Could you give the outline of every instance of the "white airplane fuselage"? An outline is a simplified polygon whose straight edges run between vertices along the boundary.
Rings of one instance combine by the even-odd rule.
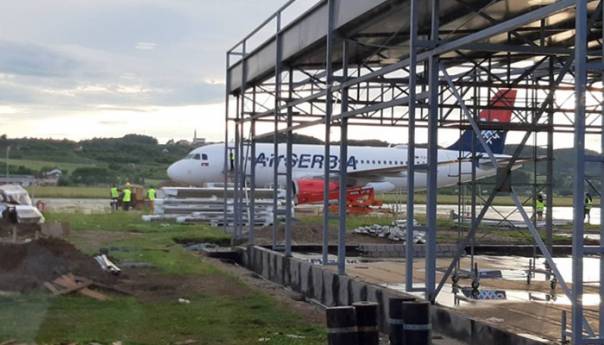
[[[351,181],[362,186],[371,186],[378,192],[407,191],[407,175],[405,167],[395,172],[380,173],[379,170],[408,166],[407,150],[404,146],[386,147],[373,147],[352,146],[348,148],[347,172],[354,175]],[[221,143],[200,147],[192,151],[187,157],[172,164],[168,170],[169,177],[176,182],[196,186],[201,186],[208,183],[224,183],[225,144]],[[331,146],[329,159],[325,159],[323,145],[297,145],[293,146],[292,165],[292,177],[294,181],[304,179],[316,179],[324,176],[325,162],[327,161],[332,171],[340,169],[339,146]],[[461,171],[461,182],[471,181],[472,163],[467,159],[459,160],[460,152],[455,150],[438,149],[437,184],[439,188],[457,185],[460,180]],[[257,188],[273,186],[274,168],[274,145],[270,143],[257,143],[256,148],[256,177],[255,181]],[[415,165],[419,167],[415,173],[415,190],[426,190],[426,180],[427,150],[423,148],[415,148]],[[476,179],[482,179],[496,174],[496,167],[492,166],[487,156],[483,153],[476,168]],[[278,166],[279,173],[284,173],[286,168],[285,156],[286,144],[278,144],[279,155]],[[251,166],[251,157],[247,152],[242,156],[246,159],[245,170],[249,174]],[[285,175],[278,174],[278,184],[283,187],[287,181]],[[470,157],[471,153],[461,151],[461,157]],[[227,172],[231,170],[231,161],[227,160]],[[510,156],[496,155],[498,159],[505,159]],[[366,170],[368,176],[362,176]],[[229,152],[234,148],[229,145]]]

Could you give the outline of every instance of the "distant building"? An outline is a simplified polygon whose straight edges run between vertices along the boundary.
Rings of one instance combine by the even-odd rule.
[[[191,144],[191,145],[195,147],[202,146],[206,144],[206,139],[204,138],[199,138],[198,139],[196,130],[194,130],[194,135],[193,140]]]
[[[5,184],[14,184],[19,185],[23,187],[29,187],[35,184],[36,178],[32,175],[9,175],[9,178],[3,175],[1,176],[0,177],[0,185]]]

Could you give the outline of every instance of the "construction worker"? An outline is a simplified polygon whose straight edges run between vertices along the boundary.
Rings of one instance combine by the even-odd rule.
[[[543,215],[545,208],[545,203],[543,197],[543,196],[540,192],[537,196],[536,201],[536,209],[537,221],[542,221],[543,219]]]
[[[593,200],[591,195],[589,194],[591,193],[587,193],[585,194],[584,209],[584,221],[586,217],[587,219],[587,223],[590,224],[590,212],[593,205]]]
[[[235,155],[232,149],[230,150],[229,151],[229,157],[230,167],[230,171],[234,171],[234,167]]]
[[[154,212],[154,202],[156,198],[156,191],[154,187],[152,186],[151,185],[147,191],[147,196],[149,203],[149,207],[152,213]]]
[[[123,191],[122,203],[124,211],[128,211],[130,208],[132,200],[132,192],[128,183],[127,185]]]
[[[110,188],[111,202],[111,208],[112,212],[114,212],[118,210],[119,196],[119,191],[115,183],[113,183],[111,189]]]

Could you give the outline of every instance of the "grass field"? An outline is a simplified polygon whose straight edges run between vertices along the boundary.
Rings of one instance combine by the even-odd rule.
[[[83,167],[90,167],[99,166],[98,164],[90,163],[77,163],[65,162],[47,161],[39,160],[17,159],[9,159],[9,165],[18,166],[23,166],[30,169],[38,171],[43,168],[49,168],[47,167],[55,168],[55,167],[65,171],[69,171],[70,172],[78,168]],[[0,159],[0,162],[6,163],[6,159]]]
[[[100,215],[62,214],[47,214],[47,220],[69,222],[72,226],[72,234],[69,239],[86,253],[97,253],[100,247],[115,248],[110,254],[119,263],[125,260],[151,263],[155,268],[153,273],[170,283],[174,291],[182,291],[193,280],[202,286],[174,295],[169,291],[155,293],[153,297],[113,296],[110,301],[100,302],[85,297],[67,296],[50,299],[45,295],[24,295],[0,298],[0,340],[13,339],[41,344],[89,344],[93,342],[107,345],[120,340],[124,344],[171,344],[191,340],[198,344],[248,344],[261,342],[265,344],[317,345],[326,343],[322,325],[306,321],[285,305],[261,291],[249,288],[241,279],[186,251],[177,241],[200,241],[223,243],[229,239],[221,231],[200,225],[189,226],[170,223],[145,223],[140,220],[140,213],[132,212]],[[190,300],[190,304],[177,303],[180,297]]]
[[[109,186],[105,187],[95,187],[73,186],[34,186],[26,188],[32,197],[39,198],[109,198]]]

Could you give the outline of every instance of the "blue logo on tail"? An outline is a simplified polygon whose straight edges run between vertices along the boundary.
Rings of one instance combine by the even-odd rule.
[[[486,152],[478,138],[476,138],[473,130],[467,129],[457,142],[449,147],[447,148],[450,150],[470,152],[472,151],[472,142],[474,142],[474,152],[484,153]],[[481,132],[482,137],[494,154],[502,154],[504,150],[507,131],[501,130],[486,130]]]

